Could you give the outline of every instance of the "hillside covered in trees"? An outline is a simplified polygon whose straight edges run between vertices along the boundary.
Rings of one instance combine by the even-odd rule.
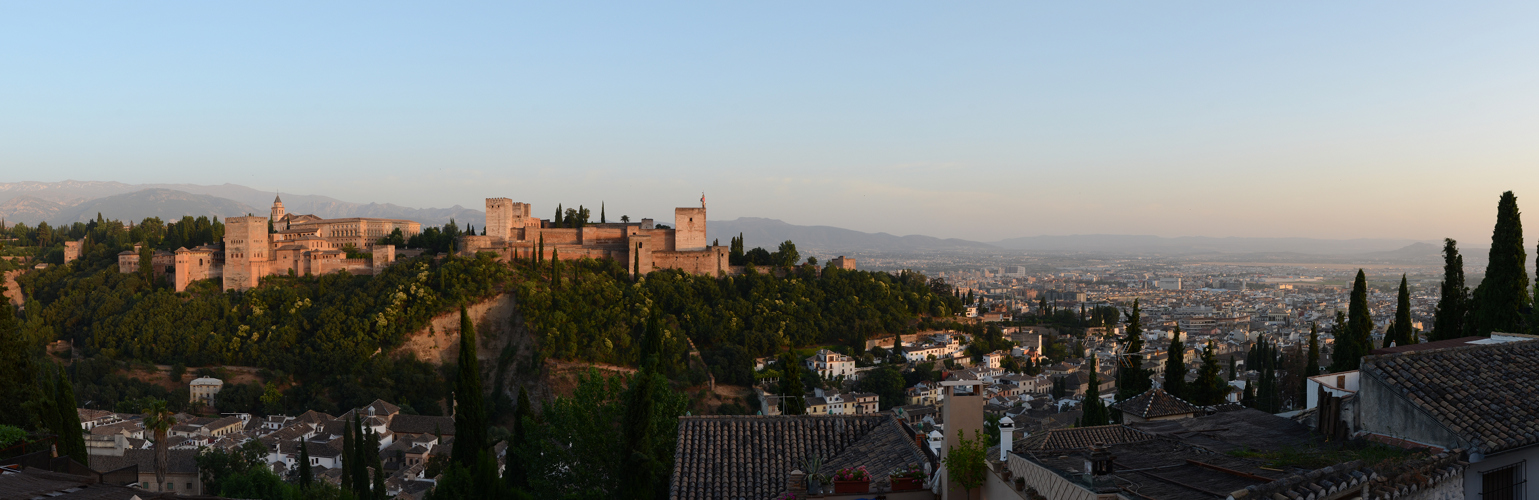
[[[636,280],[610,260],[497,262],[489,257],[425,257],[402,262],[377,275],[272,276],[262,286],[245,292],[223,292],[215,282],[200,282],[181,294],[147,273],[119,274],[116,255],[140,242],[151,248],[194,245],[216,240],[223,227],[215,221],[187,220],[165,226],[149,219],[129,229],[114,221],[99,221],[64,229],[17,227],[12,236],[42,249],[72,238],[87,240],[81,260],[23,274],[18,280],[28,300],[21,319],[21,336],[34,347],[59,339],[69,340],[89,358],[188,366],[243,365],[267,369],[286,389],[279,401],[267,394],[269,410],[343,407],[378,396],[422,407],[447,391],[414,389],[433,369],[393,354],[410,333],[424,328],[432,317],[504,292],[516,295],[523,327],[534,336],[540,357],[638,366],[642,320],[655,313],[662,321],[658,371],[680,382],[700,382],[706,374],[686,358],[693,342],[720,382],[748,382],[752,358],[792,347],[826,344],[857,345],[873,335],[913,331],[921,315],[947,316],[961,307],[946,285],[917,274],[822,269],[811,265],[769,268],[721,279],[661,270]]]

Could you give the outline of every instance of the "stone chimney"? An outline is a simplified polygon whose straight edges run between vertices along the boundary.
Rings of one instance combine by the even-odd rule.
[[[1089,459],[1090,465],[1090,472],[1092,476],[1103,476],[1113,473],[1113,461],[1115,457],[1110,453],[1104,443],[1096,443],[1092,445]]]
[[[997,423],[1001,434],[1000,439],[1000,453],[999,460],[1003,462],[1008,460],[1008,453],[1011,451],[1013,442],[1012,438],[1014,428],[1013,421],[1010,417],[1006,416]]]
[[[808,475],[797,468],[788,474],[787,491],[793,494],[798,498],[807,498],[806,476]]]

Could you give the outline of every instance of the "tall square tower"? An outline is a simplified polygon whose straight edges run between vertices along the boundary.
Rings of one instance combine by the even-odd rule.
[[[706,233],[706,209],[702,207],[695,208],[691,207],[681,207],[675,209],[675,251],[703,251],[707,248]]]
[[[225,222],[226,231],[224,237],[226,259],[223,280],[225,290],[245,290],[257,285],[260,278],[266,274],[268,260],[271,258],[268,228],[268,218],[254,216],[228,217]]]

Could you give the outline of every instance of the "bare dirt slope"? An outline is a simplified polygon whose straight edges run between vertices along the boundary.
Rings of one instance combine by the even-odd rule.
[[[15,280],[23,270],[12,270],[4,273],[5,297],[10,300],[11,304],[20,308],[24,303],[22,292]]]
[[[518,310],[516,296],[506,293],[466,306],[466,311],[475,325],[477,336],[477,356],[486,388],[503,387],[504,394],[516,399],[519,387],[525,387],[535,400],[547,399],[559,393],[552,390],[553,385],[548,378],[553,371],[550,364],[539,361],[537,339],[525,328]],[[460,322],[458,310],[433,317],[428,326],[411,334],[397,352],[410,352],[419,359],[438,364],[453,364],[459,356]]]

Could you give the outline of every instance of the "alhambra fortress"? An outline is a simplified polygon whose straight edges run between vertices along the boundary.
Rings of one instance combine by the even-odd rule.
[[[262,277],[276,275],[316,275],[344,271],[354,274],[373,274],[402,258],[418,256],[423,251],[402,249],[376,242],[398,229],[407,239],[421,232],[421,224],[410,220],[369,218],[324,219],[313,215],[287,214],[280,198],[275,198],[269,217],[241,216],[226,218],[223,243],[154,253],[150,261],[156,275],[169,275],[175,290],[182,291],[195,280],[220,279],[224,290],[244,290],[256,286]],[[728,265],[729,247],[706,243],[706,210],[703,197],[700,206],[675,208],[673,228],[660,227],[651,219],[618,223],[588,223],[579,228],[554,227],[553,221],[532,217],[532,205],[503,198],[487,198],[485,235],[464,235],[455,243],[460,255],[470,256],[490,251],[503,261],[540,255],[545,259],[609,258],[624,264],[630,272],[644,274],[657,269],[677,269],[700,275],[723,276],[741,273],[743,268]],[[141,259],[137,249],[119,253],[119,272],[129,273],[138,271]],[[830,261],[831,266],[854,269],[855,260],[842,257]],[[66,261],[72,256],[67,244]]]

